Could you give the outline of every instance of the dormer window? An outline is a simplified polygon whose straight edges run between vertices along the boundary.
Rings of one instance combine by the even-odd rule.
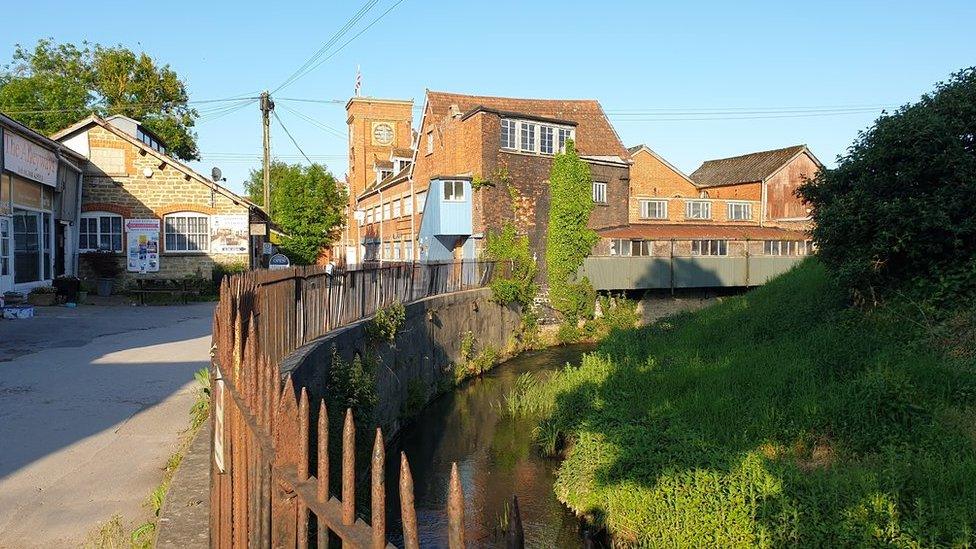
[[[505,118],[501,120],[500,137],[500,148],[534,154],[551,155],[565,150],[565,142],[576,137],[574,128],[540,122]]]
[[[136,132],[136,137],[141,141],[154,150],[164,154],[166,153],[165,147],[155,138],[143,130],[141,126],[138,126]]]

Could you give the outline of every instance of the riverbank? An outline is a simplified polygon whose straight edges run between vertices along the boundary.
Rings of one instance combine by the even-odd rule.
[[[508,403],[509,413],[536,423],[536,443],[546,452],[563,456],[553,489],[560,500],[589,520],[608,528],[618,545],[733,545],[969,544],[976,529],[976,437],[976,365],[968,342],[950,339],[906,310],[889,309],[866,312],[848,308],[843,295],[814,260],[807,263],[761,288],[695,313],[684,314],[642,329],[616,331],[577,366],[569,367],[544,381],[519,380]]]

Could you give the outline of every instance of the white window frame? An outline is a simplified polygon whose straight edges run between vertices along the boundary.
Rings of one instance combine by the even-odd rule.
[[[554,154],[555,146],[555,128],[550,125],[539,125],[539,153],[545,155],[550,155]]]
[[[401,199],[398,198],[393,200],[392,205],[392,214],[393,218],[397,218],[401,217],[402,213],[401,206]]]
[[[417,201],[416,209],[417,214],[423,214],[427,197],[427,191],[421,191],[416,194],[416,203]]]
[[[434,149],[434,138],[433,131],[428,131],[426,135],[426,154],[432,154]]]
[[[668,219],[668,201],[664,199],[639,199],[639,213],[641,219],[647,219],[664,220]],[[655,212],[661,215],[651,215],[651,205],[655,205]]]
[[[752,204],[748,202],[736,201],[729,201],[727,204],[727,217],[729,221],[747,221],[752,219]]]
[[[518,123],[513,119],[503,118],[501,121],[500,148],[508,150],[517,150],[517,143]]]
[[[572,128],[567,128],[561,127],[557,129],[556,146],[557,151],[561,153],[565,153],[565,147],[566,141],[571,140],[575,141],[575,130]]]
[[[465,195],[464,180],[446,180],[442,182],[443,184],[443,200],[446,202],[463,202],[466,200]]]
[[[711,202],[703,200],[690,200],[686,202],[685,213],[686,219],[703,220],[712,219]],[[695,207],[699,207],[699,211],[695,213]]]
[[[608,204],[607,197],[608,185],[606,182],[592,181],[592,199],[594,203],[601,204]]]
[[[629,239],[622,239],[617,238],[611,239],[610,246],[610,256],[626,257],[630,257],[632,250],[632,241]]]
[[[525,121],[521,121],[519,124],[519,151],[523,152],[534,153],[538,152],[538,124]]]
[[[691,241],[691,256],[728,256],[728,240],[722,239],[703,239],[701,240],[695,240]]]
[[[374,216],[373,209],[374,208],[370,207],[366,209],[366,224],[372,224],[374,221]]]
[[[210,236],[211,224],[209,215],[190,211],[183,211],[181,212],[173,212],[163,217],[163,231],[164,253],[171,254],[205,254],[210,252]],[[173,218],[202,218],[206,220],[206,232],[187,233],[187,249],[174,249],[169,246],[169,241],[167,237],[170,234],[169,229],[169,221]],[[198,236],[205,235],[205,239],[206,245],[199,249],[189,249],[190,235],[192,234]],[[181,233],[174,233],[178,235]]]
[[[383,221],[391,219],[391,213],[390,202],[386,202],[382,204],[382,216]]]
[[[91,211],[81,213],[81,221],[78,228],[79,238],[79,252],[87,252],[103,250],[115,253],[122,253],[125,245],[124,238],[124,219],[122,215],[113,212],[97,211]],[[118,249],[105,249],[100,247],[102,233],[101,218],[119,219],[119,245]],[[95,232],[94,237],[99,246],[94,248],[90,247],[91,240],[91,232],[87,230],[87,220],[95,219]],[[88,242],[89,246],[81,246],[81,237],[83,233],[88,236]],[[110,230],[108,234],[110,238],[116,234],[114,231]]]
[[[413,196],[409,195],[404,197],[403,198],[403,214],[406,216],[412,215],[413,211]]]

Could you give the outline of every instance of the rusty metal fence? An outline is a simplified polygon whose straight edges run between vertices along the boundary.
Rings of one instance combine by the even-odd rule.
[[[435,295],[485,286],[496,272],[496,264],[481,262],[460,262],[434,265],[390,265],[382,268],[328,273],[320,266],[277,271],[254,271],[227,278],[220,287],[220,300],[214,314],[212,364],[213,453],[212,457],[210,547],[327,547],[330,537],[340,539],[343,547],[393,547],[386,542],[385,447],[381,430],[377,427],[369,467],[371,474],[371,523],[356,517],[355,425],[351,409],[346,411],[342,430],[340,487],[330,487],[329,420],[325,402],[310,403],[305,387],[295,387],[290,376],[282,382],[278,362],[299,346],[335,328],[370,315],[395,301],[407,302]],[[419,547],[412,480],[406,455],[400,454],[400,507],[405,548]],[[450,547],[464,547],[464,510],[462,489],[456,466],[452,469],[448,510]],[[508,535],[516,547],[522,538],[519,518],[513,515],[509,522],[520,526]]]

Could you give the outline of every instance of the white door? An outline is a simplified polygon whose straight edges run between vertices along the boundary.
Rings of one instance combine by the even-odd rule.
[[[11,290],[14,282],[13,280],[12,237],[12,219],[9,217],[0,217],[0,293]]]

